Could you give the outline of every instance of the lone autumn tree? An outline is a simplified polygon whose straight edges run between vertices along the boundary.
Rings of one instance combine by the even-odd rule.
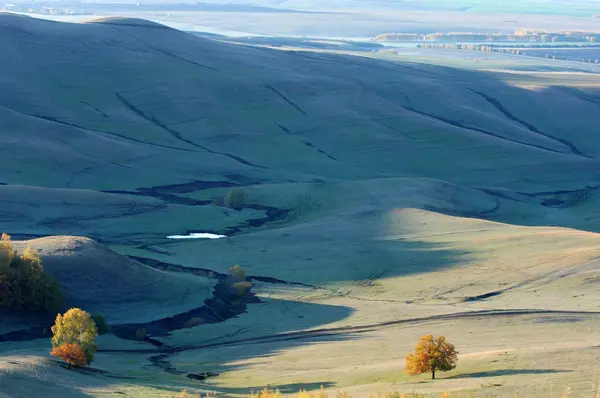
[[[95,322],[88,313],[78,308],[72,308],[63,315],[58,314],[54,325],[51,329],[53,334],[52,342],[53,350],[50,354],[57,353],[68,353],[67,357],[57,355],[71,364],[80,365],[80,363],[70,362],[68,358],[79,358],[79,351],[72,346],[77,345],[83,353],[85,361],[81,365],[86,365],[91,363],[94,357],[97,347],[94,341],[98,334]]]
[[[448,342],[444,336],[440,336],[436,338],[432,335],[428,335],[421,338],[417,345],[414,353],[410,353],[406,358],[406,370],[409,375],[417,375],[429,372],[432,374],[432,379],[435,379],[435,374],[437,370],[442,371],[450,371],[456,367],[458,353],[455,349],[454,345]]]

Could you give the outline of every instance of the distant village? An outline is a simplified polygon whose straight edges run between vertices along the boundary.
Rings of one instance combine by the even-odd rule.
[[[22,5],[10,4],[0,5],[0,11],[18,12],[25,13],[37,14],[52,15],[90,15],[93,13],[82,11],[76,11],[72,9],[66,8],[53,7],[39,6],[34,7]]]
[[[514,42],[545,43],[568,42],[596,43],[600,38],[600,34],[587,32],[567,31],[554,33],[534,31],[536,30],[522,29],[524,30],[518,30],[511,34],[497,33],[432,33],[428,34],[406,33],[387,33],[376,36],[372,41],[381,42],[424,42],[428,41],[433,42]]]

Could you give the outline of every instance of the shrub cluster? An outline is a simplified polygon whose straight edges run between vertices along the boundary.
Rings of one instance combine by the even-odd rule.
[[[102,314],[98,313],[95,313],[90,315],[95,324],[99,335],[103,335],[109,332],[110,331],[110,327],[107,322],[105,318]]]
[[[203,322],[203,320],[201,318],[197,317],[192,317],[185,322],[184,325],[185,328],[191,328],[202,324]]]
[[[230,190],[226,196],[225,195],[224,202],[225,206],[235,210],[241,210],[246,202],[247,196],[246,191],[241,188],[235,188]]]
[[[190,393],[187,389],[183,389],[176,397],[177,398],[216,398],[216,394],[212,393],[207,393],[203,396],[199,393]]]
[[[230,293],[235,297],[240,298],[248,294],[253,286],[253,283],[247,281],[246,273],[242,267],[238,265],[234,265],[234,266],[228,269],[227,277],[226,282],[229,286]]]
[[[453,398],[461,398],[465,397],[459,392],[455,392],[451,393],[447,392],[436,394],[427,395],[415,393],[402,393],[394,392],[392,393],[387,393],[369,394],[366,398]],[[278,390],[273,390],[266,387],[263,391],[249,394],[246,398],[283,398],[284,395]],[[302,390],[295,394],[295,398],[329,398],[333,397],[321,387],[320,391],[312,392]],[[209,392],[204,396],[198,393],[193,395],[184,389],[176,398],[214,398],[217,396]],[[333,395],[334,398],[351,398],[353,397],[346,392],[338,392]],[[468,392],[465,398],[473,398],[473,394]],[[564,394],[562,398],[566,398]]]
[[[6,309],[10,311],[35,311],[58,312],[62,306],[64,297],[57,281],[43,270],[41,260],[35,249],[27,248],[21,255],[17,252],[10,240],[10,236],[3,233],[0,242],[0,309]]]
[[[138,328],[135,333],[136,337],[136,339],[142,341],[143,339],[144,341],[147,336],[147,332],[146,328]]]
[[[474,398],[474,393],[468,390],[465,395],[461,391],[450,392],[445,392],[426,394],[428,395],[413,392],[411,393],[398,393],[400,392],[370,394],[365,397],[370,398]],[[247,396],[247,398],[283,398],[283,395],[277,390],[272,390],[267,388],[257,393],[253,393]],[[331,398],[330,394],[324,391],[323,386],[318,392],[309,392],[302,390],[295,395],[296,398]],[[191,393],[185,389],[175,398],[216,398],[215,393],[206,393],[204,396],[199,393]],[[332,396],[338,398],[352,398],[347,392],[338,392]],[[562,398],[569,398],[568,391],[561,395]],[[596,398],[600,398],[600,391],[599,391]],[[517,393],[515,397],[521,397]]]
[[[242,267],[238,265],[234,265],[228,269],[227,276],[228,274],[228,279],[230,283],[241,282],[246,281],[246,275],[245,271]]]

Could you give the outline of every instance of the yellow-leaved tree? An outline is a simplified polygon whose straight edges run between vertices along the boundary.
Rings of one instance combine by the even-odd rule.
[[[85,355],[85,364],[90,364],[92,361],[97,348],[95,341],[98,334],[96,326],[90,314],[78,308],[70,308],[64,315],[58,314],[54,325],[51,329],[53,334],[52,343],[53,348],[56,349],[65,345],[75,344],[79,346]]]
[[[432,372],[432,379],[435,379],[435,374],[437,370],[442,371],[450,371],[456,367],[458,353],[455,349],[454,345],[448,342],[444,336],[440,336],[436,338],[432,335],[428,335],[421,338],[417,345],[414,353],[409,354],[406,358],[406,371],[411,375],[415,375]]]
[[[16,251],[13,246],[11,242],[11,236],[5,233],[2,233],[0,241],[0,268],[9,268],[11,265],[16,255]]]

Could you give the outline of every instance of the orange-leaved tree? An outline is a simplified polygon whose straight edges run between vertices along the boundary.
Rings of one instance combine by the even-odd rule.
[[[417,345],[414,353],[409,354],[406,358],[406,370],[408,374],[415,375],[422,374],[428,372],[432,372],[432,379],[435,379],[435,374],[437,370],[442,371],[450,371],[456,367],[458,353],[455,349],[454,345],[448,342],[444,336],[440,336],[436,338],[432,335],[428,335],[421,338]]]
[[[75,343],[68,343],[60,346],[56,347],[51,351],[51,355],[62,359],[68,363],[70,369],[72,365],[79,366],[86,366],[87,364],[86,356],[83,350],[79,344]]]

